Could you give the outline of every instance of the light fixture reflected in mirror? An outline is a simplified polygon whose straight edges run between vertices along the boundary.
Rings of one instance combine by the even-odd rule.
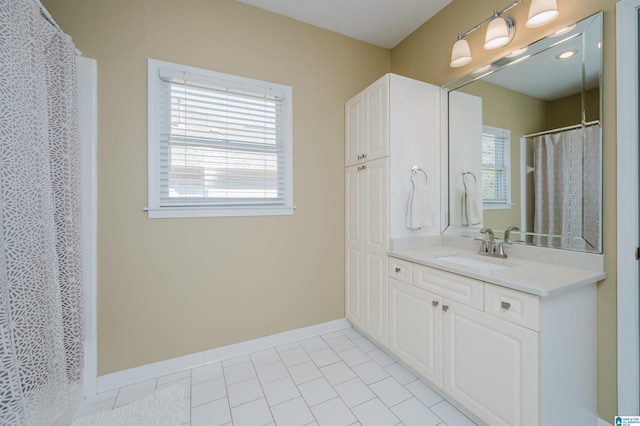
[[[526,45],[525,47],[517,49],[513,51],[505,57],[510,58],[514,58],[519,56],[525,53],[528,49],[528,48]]]
[[[575,24],[561,28],[552,34],[551,37],[556,37],[567,33],[573,30],[576,26]]]
[[[508,45],[511,41],[515,32],[515,20],[511,17],[502,17],[501,15],[522,2],[522,0],[513,0],[511,4],[500,10],[495,9],[489,17],[477,24],[467,31],[458,33],[458,39],[454,45],[452,51],[450,67],[460,67],[469,64],[472,60],[471,53],[468,42],[464,40],[466,36],[488,23],[488,26],[485,38],[484,48],[488,50],[499,48]],[[532,0],[530,7],[528,20],[526,26],[532,28],[544,25],[555,19],[559,14],[556,5],[556,0]]]
[[[472,72],[471,71],[471,75],[476,76],[478,76],[486,73],[492,69],[492,65],[490,64],[488,64]]]
[[[556,19],[559,15],[556,3],[556,0],[532,0],[529,11],[528,19],[525,25],[528,28],[536,28],[547,24]]]

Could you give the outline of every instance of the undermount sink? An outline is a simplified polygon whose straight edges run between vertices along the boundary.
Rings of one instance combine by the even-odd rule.
[[[490,271],[503,269],[508,268],[514,266],[508,264],[500,263],[496,263],[482,260],[477,258],[473,258],[461,255],[443,255],[436,257],[439,260],[453,263],[469,267],[480,269],[486,271]]]

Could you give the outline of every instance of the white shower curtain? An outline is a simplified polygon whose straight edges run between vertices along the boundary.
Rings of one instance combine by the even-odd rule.
[[[0,4],[0,425],[50,425],[61,421],[82,395],[83,333],[79,171],[79,157],[75,70],[75,48],[71,39],[42,18],[39,6],[32,0],[2,0]]]
[[[587,250],[598,246],[599,231],[600,175],[600,126],[599,125],[536,136],[534,142],[535,193],[534,230],[536,234],[554,235],[563,237],[535,236],[534,243],[543,246],[579,250]]]

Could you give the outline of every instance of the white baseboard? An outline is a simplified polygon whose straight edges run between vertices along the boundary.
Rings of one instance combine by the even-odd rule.
[[[345,318],[307,327],[288,331],[235,344],[154,363],[97,377],[96,393],[100,393],[142,381],[186,370],[206,364],[240,356],[270,348],[286,344],[351,327],[351,323]]]
[[[598,426],[612,426],[611,424],[604,420],[600,418],[598,420]]]

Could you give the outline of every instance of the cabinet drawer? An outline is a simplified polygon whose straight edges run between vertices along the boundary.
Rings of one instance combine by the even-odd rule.
[[[407,261],[391,257],[389,257],[389,276],[398,280],[405,283],[412,284],[413,267],[413,263]]]
[[[485,312],[502,319],[535,331],[539,331],[539,298],[536,296],[499,286],[490,284],[485,284],[484,290]]]
[[[447,299],[461,303],[479,310],[483,310],[483,282],[478,280],[424,266],[415,264],[414,269],[413,285],[415,286],[442,296]]]

